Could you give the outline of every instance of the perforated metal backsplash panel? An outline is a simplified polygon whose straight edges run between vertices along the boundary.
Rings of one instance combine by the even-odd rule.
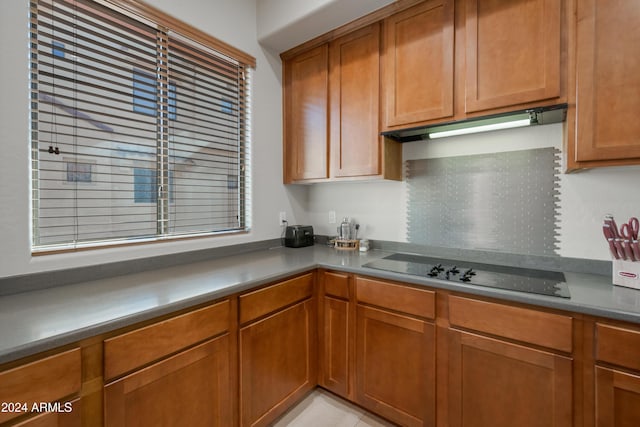
[[[558,239],[557,213],[560,164],[559,151],[553,148],[538,149],[478,155],[407,161],[408,215],[407,240],[412,243],[434,246],[507,252],[535,255],[556,255]]]

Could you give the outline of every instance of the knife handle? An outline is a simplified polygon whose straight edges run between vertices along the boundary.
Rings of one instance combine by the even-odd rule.
[[[627,259],[631,261],[636,261],[631,245],[631,241],[627,239],[623,239],[622,241],[622,245]]]
[[[625,249],[623,245],[622,239],[615,238],[614,241],[615,246],[619,255],[618,259],[622,258],[621,259],[626,261],[628,257],[627,256]]]
[[[612,255],[615,259],[620,259],[620,255],[618,254],[618,250],[616,245],[615,243],[615,239],[611,238],[608,238],[607,240],[608,242],[610,247],[610,251]]]
[[[634,257],[635,261],[640,261],[640,247],[639,242],[638,240],[634,240],[629,242],[630,247]]]

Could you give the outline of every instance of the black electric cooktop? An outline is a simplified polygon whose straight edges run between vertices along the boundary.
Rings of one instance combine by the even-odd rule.
[[[563,273],[548,271],[451,260],[434,258],[417,255],[403,254],[398,253],[364,264],[363,267],[431,278],[501,289],[566,298],[570,297],[568,286]]]

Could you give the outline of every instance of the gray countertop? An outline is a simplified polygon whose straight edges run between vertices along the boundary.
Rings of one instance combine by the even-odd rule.
[[[4,363],[202,303],[216,299],[315,268],[321,267],[389,279],[505,300],[640,323],[640,291],[611,285],[610,277],[590,274],[565,273],[571,295],[570,299],[544,296],[482,287],[388,272],[361,267],[366,263],[390,254],[377,249],[366,253],[339,251],[320,245],[310,247],[297,249],[280,247],[139,273],[27,292],[0,297],[0,363]]]

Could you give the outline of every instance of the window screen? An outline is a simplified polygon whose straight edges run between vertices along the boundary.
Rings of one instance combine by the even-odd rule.
[[[31,2],[30,55],[33,251],[41,251],[175,237],[244,231],[249,228],[249,110],[250,64],[209,46],[206,35],[195,38],[131,12],[131,8],[117,8],[113,3],[128,4],[126,0],[101,4],[86,0],[40,0]]]

